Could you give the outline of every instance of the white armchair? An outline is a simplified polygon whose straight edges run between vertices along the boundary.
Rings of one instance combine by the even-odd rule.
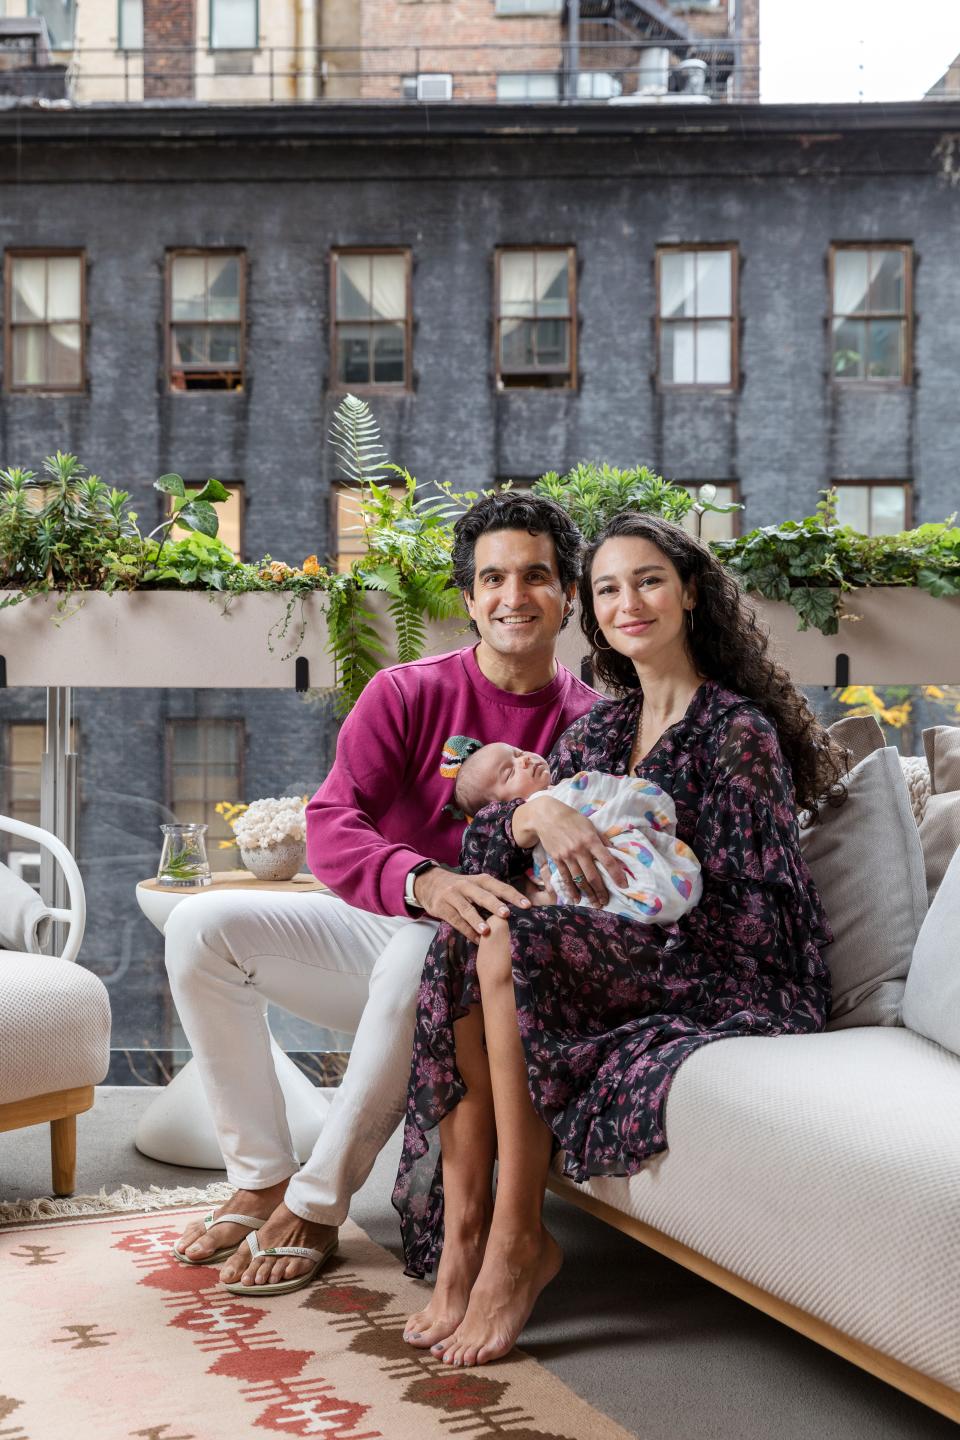
[[[65,874],[69,896],[69,909],[43,908],[43,919],[66,922],[69,931],[60,957],[31,952],[29,936],[22,949],[0,949],[0,1132],[40,1123],[50,1122],[53,1193],[62,1196],[73,1192],[76,1166],[76,1116],[94,1104],[94,1087],[105,1078],[109,1066],[110,1006],[106,989],[100,979],[74,962],[80,949],[86,918],[85,896],[79,870],[69,850],[48,831],[0,815],[0,830],[51,852]],[[18,882],[5,870],[4,879],[11,900],[0,920],[0,932],[10,929],[11,912],[15,908]]]

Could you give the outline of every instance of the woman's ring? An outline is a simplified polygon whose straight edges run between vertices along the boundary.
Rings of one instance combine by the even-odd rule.
[[[586,878],[583,874],[579,874],[572,877],[574,884],[579,887],[584,883]]]

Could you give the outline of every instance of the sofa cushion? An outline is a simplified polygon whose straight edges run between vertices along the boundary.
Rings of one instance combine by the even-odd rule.
[[[46,906],[35,890],[5,865],[0,862],[0,950],[20,952],[39,953],[50,933],[51,922]]]
[[[853,767],[844,781],[849,799],[837,808],[822,806],[818,823],[800,832],[801,847],[836,939],[825,952],[833,983],[833,1000],[828,1028],[899,1023],[904,982],[927,906],[923,854],[897,752],[890,747],[874,750]]]
[[[578,1189],[674,1238],[777,1297],[955,1389],[960,1389],[960,1273],[956,1197],[960,1190],[960,1060],[904,1027],[870,1028],[814,1035],[731,1038],[706,1044],[680,1065],[666,1100],[667,1149],[629,1178],[597,1177],[581,1187],[554,1177],[553,1189]]]
[[[949,865],[919,934],[903,997],[903,1022],[907,1026],[960,1056],[960,848]]]
[[[960,844],[960,727],[937,726],[923,730],[923,742],[930,775],[930,794],[920,826],[920,835],[925,861],[929,899],[931,903]]]

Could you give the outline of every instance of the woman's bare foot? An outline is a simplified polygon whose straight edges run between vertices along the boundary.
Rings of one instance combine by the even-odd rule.
[[[506,1355],[514,1346],[542,1291],[558,1272],[562,1263],[562,1251],[547,1230],[543,1226],[537,1235],[502,1236],[491,1230],[482,1267],[471,1293],[463,1320],[454,1332],[430,1348],[446,1364],[465,1366],[483,1364]]]
[[[202,1220],[192,1220],[178,1242],[177,1248],[192,1261],[200,1263],[225,1246],[239,1242],[248,1232],[246,1227],[231,1223],[215,1224],[205,1232]],[[266,1222],[287,1189],[288,1179],[261,1190],[238,1189],[227,1201],[214,1211],[215,1216],[220,1214],[237,1213],[253,1216],[261,1215]]]
[[[220,1273],[221,1282],[258,1286],[276,1283],[295,1278],[311,1269],[313,1262],[303,1257],[282,1256],[278,1257],[262,1256],[253,1262],[248,1245],[241,1244],[239,1250],[225,1261]],[[282,1201],[276,1205],[258,1233],[259,1243],[263,1249],[282,1246],[302,1246],[320,1250],[337,1234],[337,1227],[306,1221],[289,1209]]]
[[[410,1316],[405,1325],[403,1339],[416,1348],[428,1349],[438,1341],[450,1337],[461,1323],[466,1313],[471,1290],[481,1270],[490,1222],[488,1213],[479,1225],[466,1229],[461,1226],[456,1233],[445,1231],[444,1243],[432,1297],[424,1309]]]

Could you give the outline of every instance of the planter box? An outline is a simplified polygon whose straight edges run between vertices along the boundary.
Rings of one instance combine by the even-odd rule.
[[[65,618],[56,616],[57,598],[37,597],[0,612],[0,653],[6,660],[7,685],[30,686],[237,688],[294,688],[297,658],[308,661],[310,686],[321,688],[333,685],[322,596],[311,595],[304,603],[305,632],[295,655],[290,656],[300,632],[300,605],[294,607],[286,636],[278,635],[288,603],[282,594],[257,593],[232,597],[225,614],[226,599],[197,592],[144,591],[109,595],[93,592],[70,602]],[[784,603],[756,602],[758,617],[771,631],[773,652],[797,684],[838,684],[837,657],[849,657],[845,683],[907,684],[960,683],[960,599],[935,599],[919,589],[890,588],[858,591],[846,600],[845,611],[861,618],[842,621],[839,635],[827,638],[816,631],[798,632],[795,611]],[[471,642],[465,619],[430,626],[426,654],[440,654]],[[575,618],[560,635],[559,657],[578,674],[586,646]],[[386,597],[370,595],[370,609],[383,612]]]

